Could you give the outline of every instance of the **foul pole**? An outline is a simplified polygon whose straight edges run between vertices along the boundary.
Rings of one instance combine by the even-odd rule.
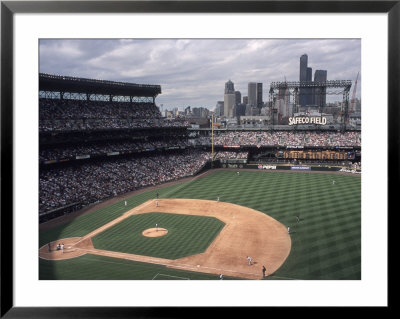
[[[212,139],[211,143],[212,149],[211,167],[212,168],[213,168],[214,152],[214,116],[212,113],[212,120],[211,124],[212,128]]]

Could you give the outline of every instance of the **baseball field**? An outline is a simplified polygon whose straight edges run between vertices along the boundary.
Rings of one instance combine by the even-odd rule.
[[[241,170],[239,175],[236,170],[220,169],[210,171],[174,184],[134,193],[87,212],[73,219],[67,219],[40,225],[39,238],[39,279],[46,280],[219,280],[219,274],[223,274],[225,279],[304,280],[361,280],[361,177],[335,173],[324,173]],[[56,249],[57,244],[64,243],[64,251]],[[266,267],[265,278],[262,273],[262,266]],[[252,257],[252,263],[248,263],[248,256]]]

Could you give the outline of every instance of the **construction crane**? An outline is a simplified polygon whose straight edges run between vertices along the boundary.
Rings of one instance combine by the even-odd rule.
[[[351,101],[350,114],[354,112],[355,108],[355,104],[356,96],[357,84],[359,75],[359,71],[358,73],[355,81],[353,92]]]

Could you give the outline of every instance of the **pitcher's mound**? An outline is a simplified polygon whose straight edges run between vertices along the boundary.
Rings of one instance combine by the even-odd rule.
[[[168,232],[168,230],[163,228],[151,228],[144,230],[142,233],[143,236],[150,237],[160,237],[166,235]]]

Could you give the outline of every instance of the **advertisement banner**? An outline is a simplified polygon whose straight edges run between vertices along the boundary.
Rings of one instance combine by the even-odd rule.
[[[311,170],[311,167],[307,166],[291,166],[290,169],[293,170]]]
[[[250,169],[267,170],[289,170],[290,168],[290,166],[277,165],[263,164],[246,164],[245,163],[244,168]]]
[[[258,169],[263,169],[268,170],[272,169],[270,170],[276,170],[277,168],[277,166],[273,165],[260,165],[262,164],[258,165]]]
[[[357,174],[361,174],[361,170],[351,169],[347,169],[343,168],[338,171],[343,172]]]
[[[287,149],[304,149],[304,146],[288,145],[290,146],[286,146]]]

